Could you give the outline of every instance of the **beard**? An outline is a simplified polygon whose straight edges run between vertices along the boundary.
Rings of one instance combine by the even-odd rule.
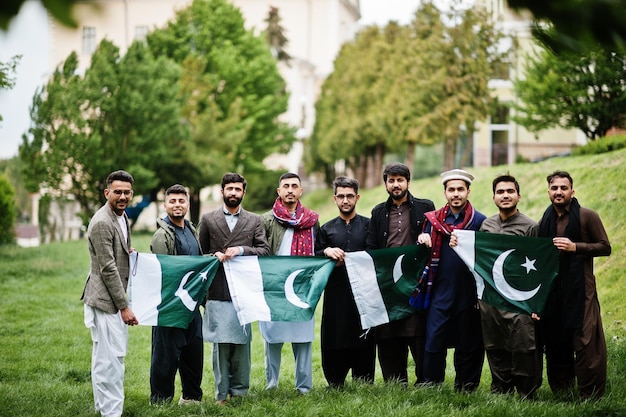
[[[350,206],[352,207],[346,208],[340,207],[340,211],[345,215],[350,215],[353,213],[354,213],[356,207],[354,206]]]
[[[237,207],[241,204],[242,200],[242,198],[232,197],[223,197],[224,204],[228,207],[233,208]]]
[[[392,198],[394,200],[400,200],[404,198],[407,194],[408,193],[408,189],[404,189],[406,190],[400,190],[400,193],[398,194],[393,194],[398,192],[399,191],[395,190],[388,191],[388,193]]]

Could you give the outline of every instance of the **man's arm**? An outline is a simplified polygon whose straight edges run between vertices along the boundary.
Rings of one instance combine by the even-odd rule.
[[[211,252],[210,230],[209,229],[208,213],[202,216],[200,222],[198,226],[198,239],[200,243],[201,249],[203,254],[210,254]]]
[[[366,242],[366,249],[378,249],[378,241],[380,232],[379,228],[378,219],[375,213],[381,208],[375,207],[372,211],[367,233]]]
[[[254,215],[255,217],[253,222],[254,228],[252,239],[251,246],[243,246],[244,251],[243,255],[247,255],[266,256],[270,254],[270,249],[266,235],[266,231],[264,227],[261,219],[258,215]]]
[[[174,253],[171,251],[167,244],[166,232],[162,228],[158,228],[155,232],[152,237],[150,245],[150,249],[153,254],[164,254],[169,255]]]
[[[599,216],[595,211],[583,208],[580,209],[581,223],[581,227],[584,227],[583,233],[587,235],[585,238],[586,242],[576,242],[576,254],[583,255],[590,257],[605,256],[610,256],[612,249],[606,231]]]

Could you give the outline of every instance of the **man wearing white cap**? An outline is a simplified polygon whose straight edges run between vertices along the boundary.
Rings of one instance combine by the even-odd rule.
[[[418,236],[418,243],[431,247],[431,258],[429,262],[428,288],[423,307],[427,311],[426,322],[426,342],[424,360],[424,379],[427,384],[443,384],[445,373],[447,348],[454,347],[455,389],[460,391],[473,392],[479,385],[484,358],[484,351],[475,282],[471,272],[449,245],[451,233],[457,229],[478,230],[486,216],[475,210],[469,202],[470,186],[474,178],[470,173],[459,169],[454,169],[441,174],[447,204],[441,209],[426,213],[426,221],[423,233]]]

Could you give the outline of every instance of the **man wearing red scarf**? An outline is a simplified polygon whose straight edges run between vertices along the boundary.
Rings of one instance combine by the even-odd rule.
[[[478,231],[486,216],[473,209],[468,199],[470,192],[470,185],[474,177],[468,172],[458,169],[454,169],[441,174],[447,204],[441,209],[427,213],[423,232],[418,238],[418,243],[431,247],[431,258],[429,264],[429,283],[423,307],[426,311],[426,342],[424,358],[424,379],[427,384],[440,384],[444,382],[447,348],[455,347],[454,360],[456,375],[454,386],[456,390],[473,392],[479,385],[484,358],[484,350],[475,281],[471,272],[449,245],[451,232],[460,229]]]
[[[270,248],[270,255],[299,256],[314,256],[314,241],[320,227],[318,219],[319,215],[301,204],[299,200],[303,192],[299,176],[294,173],[285,173],[279,178],[278,196],[271,210],[262,216],[265,230]],[[312,387],[312,343],[314,336],[314,318],[306,322],[259,322],[260,331],[265,341],[265,364],[267,388],[274,388],[278,386],[282,347],[285,342],[291,342],[295,361],[295,387],[302,394],[309,392]]]

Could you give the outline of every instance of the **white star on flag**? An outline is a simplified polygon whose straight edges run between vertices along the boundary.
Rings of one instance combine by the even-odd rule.
[[[527,257],[525,257],[526,262],[520,265],[526,268],[526,272],[527,274],[532,270],[538,271],[537,270],[535,266],[536,259],[532,260],[532,261]]]
[[[205,271],[199,274],[202,280],[202,281],[206,281],[208,279],[207,275],[208,271]]]

